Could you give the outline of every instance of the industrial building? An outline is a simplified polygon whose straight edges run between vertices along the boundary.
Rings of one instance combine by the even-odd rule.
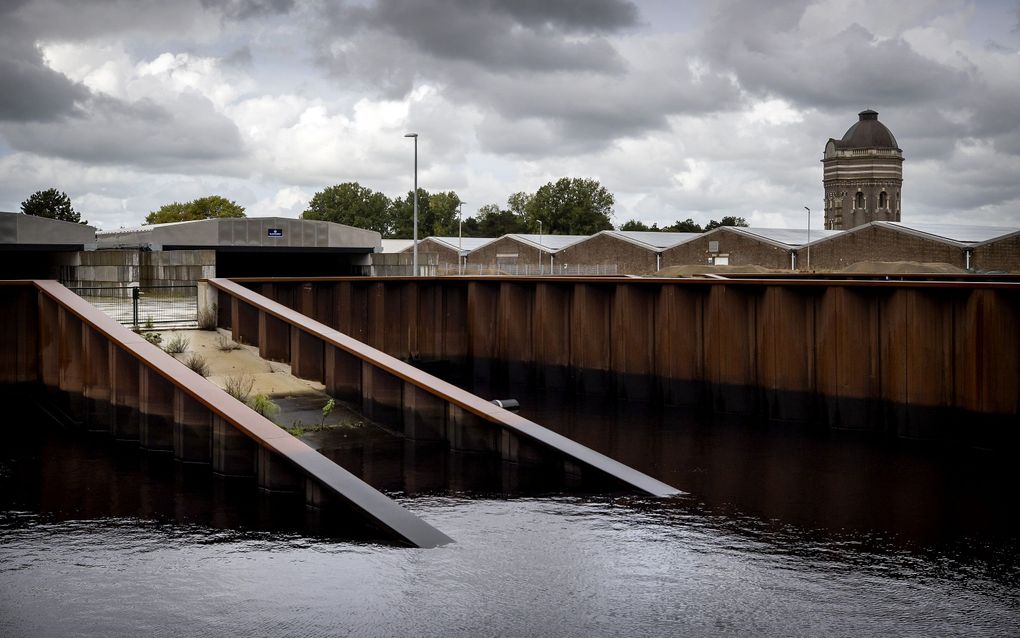
[[[797,250],[810,240],[837,235],[844,231],[794,229],[770,228],[757,228],[722,226],[663,251],[662,256],[662,267],[700,264],[704,265],[759,266],[780,270],[791,270],[799,268],[797,261]]]
[[[1020,272],[1020,227],[999,227],[876,221],[814,242],[810,246],[812,270],[841,270],[860,262],[895,262],[946,263],[966,270]],[[807,253],[804,247],[800,252]]]
[[[618,273],[635,274],[654,273],[661,269],[661,254],[667,249],[700,237],[701,233],[685,233],[607,230],[598,233],[578,242],[571,244],[558,252],[556,258],[561,267],[580,266],[615,266]]]
[[[559,266],[557,254],[564,249],[589,237],[585,235],[557,235],[509,234],[487,243],[469,253],[466,258],[466,273],[541,274],[569,272]]]
[[[10,212],[0,212],[0,277],[7,279],[26,278],[40,278],[57,279],[60,273],[60,264],[75,255],[87,251],[94,251],[96,247],[96,230],[93,226]]]

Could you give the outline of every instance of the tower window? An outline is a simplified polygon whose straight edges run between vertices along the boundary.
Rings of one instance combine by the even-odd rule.
[[[862,210],[865,206],[864,201],[864,196],[863,192],[858,191],[855,198],[855,203],[854,207]]]
[[[888,198],[887,194],[884,190],[879,196],[878,205],[879,209],[886,209],[888,206]]]

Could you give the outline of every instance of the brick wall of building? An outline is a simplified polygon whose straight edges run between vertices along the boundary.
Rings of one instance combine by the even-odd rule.
[[[467,264],[489,268],[495,268],[502,264],[533,267],[538,268],[541,255],[545,255],[545,265],[548,266],[548,253],[545,253],[537,248],[510,237],[503,237],[468,254]],[[511,258],[510,255],[517,255]]]
[[[434,263],[441,267],[445,266],[454,268],[458,265],[457,253],[456,249],[450,249],[437,243],[428,241],[421,241],[418,246],[419,263],[426,263],[422,256],[426,254],[436,255],[435,261],[430,263]],[[411,255],[413,252],[413,247],[408,247],[400,253]]]
[[[982,271],[1004,271],[1014,273],[1020,273],[1020,234],[1008,236],[999,240],[975,247],[972,258],[972,268]]]
[[[668,249],[662,252],[662,267],[697,264],[709,264],[709,258],[714,254],[728,256],[729,264],[738,266],[757,265],[777,269],[790,269],[790,250],[723,228],[718,231],[706,234],[698,238]],[[709,248],[712,241],[719,241],[718,253],[710,253]]]
[[[577,265],[588,266],[616,265],[618,274],[643,274],[654,273],[656,269],[656,251],[610,235],[598,234],[588,239],[567,247],[556,253],[555,262],[558,267]]]
[[[812,246],[810,260],[812,269],[837,271],[859,262],[870,261],[910,261],[926,263],[947,263],[963,268],[965,264],[963,250],[956,246],[879,226],[871,226],[852,232],[848,232]],[[798,259],[806,264],[806,250],[802,247],[798,252]]]

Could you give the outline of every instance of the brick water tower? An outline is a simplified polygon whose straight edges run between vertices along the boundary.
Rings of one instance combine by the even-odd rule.
[[[878,120],[878,112],[871,110],[859,112],[859,121],[849,128],[841,140],[830,138],[826,144],[822,161],[824,166],[823,179],[825,198],[825,228],[831,230],[848,229],[874,221],[900,221],[903,154],[891,131]]]

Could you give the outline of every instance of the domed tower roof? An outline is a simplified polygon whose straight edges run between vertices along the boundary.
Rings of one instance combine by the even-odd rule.
[[[859,121],[849,128],[841,140],[836,141],[836,148],[843,149],[875,148],[900,150],[895,138],[889,129],[878,120],[878,112],[868,109],[859,113]]]

